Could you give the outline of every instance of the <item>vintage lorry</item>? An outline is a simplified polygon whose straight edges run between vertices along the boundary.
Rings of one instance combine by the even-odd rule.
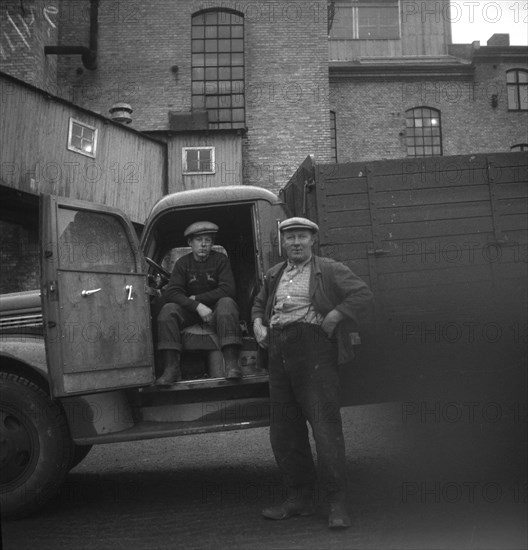
[[[47,195],[40,196],[40,289],[3,295],[0,300],[1,407],[0,500],[4,517],[22,517],[45,505],[71,469],[85,457],[92,445],[265,426],[269,421],[267,373],[251,331],[250,306],[268,268],[281,259],[277,223],[289,215],[305,215],[320,224],[319,251],[347,264],[370,284],[376,296],[375,308],[353,343],[363,342],[355,365],[343,372],[343,405],[400,399],[468,399],[486,395],[521,403],[525,379],[526,326],[527,166],[525,154],[498,154],[361,163],[316,165],[309,156],[278,196],[262,188],[239,186],[193,190],[166,196],[155,205],[138,239],[136,230],[122,213],[113,208]],[[188,250],[182,232],[190,223],[207,218],[220,226],[216,244],[230,259],[237,286],[244,342],[241,360],[244,376],[239,382],[223,378],[221,355],[209,332],[192,328],[186,336],[183,362],[184,380],[166,389],[152,385],[156,375],[155,344],[155,319],[164,278],[177,257]]]

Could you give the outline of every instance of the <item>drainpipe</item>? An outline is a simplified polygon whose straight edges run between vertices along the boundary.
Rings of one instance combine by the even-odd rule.
[[[44,51],[45,55],[81,55],[82,62],[85,68],[91,70],[95,70],[97,67],[98,16],[99,0],[90,0],[90,24],[89,47],[81,46],[45,46]]]

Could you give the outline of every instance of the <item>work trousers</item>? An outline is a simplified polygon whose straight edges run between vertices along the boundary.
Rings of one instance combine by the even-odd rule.
[[[158,350],[173,350],[182,351],[181,331],[187,327],[196,324],[203,324],[201,317],[195,312],[189,311],[176,303],[166,303],[162,308],[158,316],[157,324],[158,328]],[[224,297],[218,300],[213,309],[213,319],[210,325],[217,335],[220,343],[220,348],[230,345],[241,345],[241,331],[239,323],[239,311],[236,303],[232,298]]]
[[[313,490],[318,476],[321,497],[333,501],[343,500],[346,489],[345,449],[339,402],[339,383],[337,361],[337,342],[329,339],[326,334],[317,324],[294,323],[281,328],[271,328],[269,343],[269,375],[271,410],[270,439],[276,461],[283,475],[289,498],[304,495],[309,496]],[[317,454],[318,475],[313,461],[309,439],[307,421],[311,426]]]

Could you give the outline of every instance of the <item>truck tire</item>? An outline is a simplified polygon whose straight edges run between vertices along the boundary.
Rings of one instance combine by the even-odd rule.
[[[69,468],[70,470],[77,466],[77,465],[81,463],[88,454],[92,448],[92,445],[80,445],[74,444],[73,449],[73,453],[71,462]]]
[[[53,402],[44,390],[24,377],[0,371],[0,507],[3,517],[14,519],[29,515],[43,506],[56,492],[64,480],[72,460],[73,446],[66,420],[59,406]]]

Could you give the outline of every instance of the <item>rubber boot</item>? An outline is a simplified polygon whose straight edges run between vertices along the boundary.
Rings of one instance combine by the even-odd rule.
[[[240,379],[243,377],[241,368],[238,363],[239,353],[239,346],[233,345],[228,345],[222,349],[225,365],[225,379]]]
[[[176,350],[160,350],[161,358],[161,365],[163,368],[163,374],[156,380],[155,385],[162,386],[169,386],[181,380],[182,378],[180,367],[180,353]]]

